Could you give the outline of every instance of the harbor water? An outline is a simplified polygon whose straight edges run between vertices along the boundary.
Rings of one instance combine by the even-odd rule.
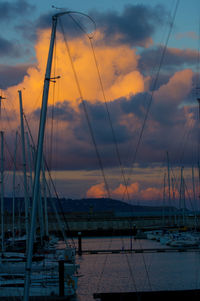
[[[200,289],[200,250],[198,251],[176,252],[125,253],[113,254],[84,254],[81,256],[77,256],[76,262],[80,264],[77,295],[76,301],[93,301],[93,293],[118,292],[145,291],[166,290]],[[128,249],[132,246],[133,249],[146,249],[161,248],[165,247],[158,242],[145,239],[141,239],[131,240],[130,237],[105,237],[101,238],[82,238],[82,250],[123,250]],[[76,246],[79,242],[75,239]]]

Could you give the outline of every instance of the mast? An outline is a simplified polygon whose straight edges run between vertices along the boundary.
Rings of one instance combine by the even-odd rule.
[[[14,158],[14,164],[13,179],[13,205],[12,203],[13,215],[12,220],[13,226],[12,233],[13,231],[12,237],[13,235],[13,242],[14,244],[15,234],[15,183],[16,167],[16,158],[17,148],[18,132],[16,131],[15,143]]]
[[[26,253],[28,249],[28,245],[29,227],[29,202],[27,184],[27,180],[26,165],[26,161],[25,144],[24,129],[23,112],[22,99],[22,95],[21,90],[18,91],[19,95],[20,113],[21,132],[22,146],[23,165],[24,184],[24,192],[25,210],[25,219],[26,237],[27,237],[26,242]]]
[[[58,13],[52,16],[52,28],[51,35],[50,44],[47,63],[43,90],[42,105],[40,117],[40,121],[38,137],[37,148],[35,168],[34,180],[33,189],[33,202],[32,207],[31,224],[30,229],[28,249],[28,253],[26,265],[26,271],[24,289],[24,301],[29,301],[29,292],[30,280],[32,261],[33,247],[34,237],[36,218],[38,198],[39,197],[40,179],[41,165],[43,154],[43,145],[45,128],[46,120],[47,107],[48,103],[49,85],[50,81],[52,61],[53,56],[54,44],[56,33],[57,20],[59,16],[62,16],[71,12],[67,11],[66,12]]]
[[[31,162],[32,153],[30,144],[29,135],[27,131],[26,133],[26,137],[28,149],[28,156],[29,168],[30,178],[29,176],[30,180],[30,183],[29,187],[30,195],[32,195],[33,186],[32,179],[32,160]]]
[[[171,207],[170,209],[171,203],[171,192],[170,177],[170,172],[169,159],[169,155],[167,150],[167,157],[168,173],[168,196],[169,212],[169,222],[171,225]]]
[[[6,99],[6,98],[0,95],[0,118],[1,116],[1,108],[2,100],[5,99]]]
[[[44,159],[43,157],[42,164],[42,174],[43,188],[44,204],[44,209],[45,225],[45,236],[48,237],[49,237],[48,221],[47,206],[47,197],[46,182],[45,172],[44,163]]]
[[[0,132],[1,142],[1,239],[2,255],[4,251],[4,132],[2,131]]]
[[[172,185],[172,193],[173,205],[175,205],[175,184],[173,176],[171,179]],[[176,217],[176,211],[174,210],[176,210],[174,207],[173,212],[173,219],[175,226],[177,224]]]
[[[163,201],[162,216],[162,223],[164,227],[165,224],[165,209],[166,203],[165,205],[166,195],[166,173],[164,173],[164,177],[163,190]]]
[[[196,198],[195,185],[194,169],[194,166],[192,166],[192,180],[193,194],[193,199],[195,203],[195,214],[194,212],[195,220],[195,231],[197,227],[197,202]]]
[[[182,221],[184,227],[185,224],[185,188],[184,184],[185,185],[183,177],[183,171],[184,167],[182,165],[181,170],[181,174],[180,189],[180,199],[179,203],[180,205],[180,209],[182,212]]]
[[[46,69],[43,92],[42,104],[38,137],[37,152],[36,159],[34,179],[33,192],[33,201],[32,208],[31,225],[29,237],[28,252],[26,267],[26,273],[24,289],[24,301],[29,301],[29,294],[30,280],[32,261],[33,247],[34,237],[36,218],[37,206],[39,193],[40,179],[41,164],[43,151],[43,144],[45,128],[47,108],[48,101],[49,87],[51,72],[52,61],[54,44],[55,39],[57,22],[57,18],[59,14],[57,14],[52,17],[52,28],[50,44],[47,64]]]
[[[198,150],[197,157],[198,173],[198,195],[197,199],[200,200],[200,159],[199,161],[200,157],[199,159],[200,154],[199,156],[200,152],[200,99],[198,96],[197,100],[198,104]]]

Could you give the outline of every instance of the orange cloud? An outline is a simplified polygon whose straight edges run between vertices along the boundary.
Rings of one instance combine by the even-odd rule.
[[[130,197],[137,195],[139,191],[139,185],[136,181],[136,183],[133,183],[128,186],[127,185],[127,190],[124,185],[120,184],[116,189],[112,191],[112,195],[115,195],[113,196],[123,198],[124,196],[127,197],[127,192]]]
[[[128,185],[127,189],[130,199],[147,200],[161,200],[163,197],[163,189],[153,187],[149,187],[145,189],[140,189],[138,181],[129,185]],[[87,197],[93,197],[98,198],[107,196],[105,188],[104,183],[100,183],[91,187],[90,188],[86,193]],[[127,199],[127,195],[125,187],[122,183],[117,188],[112,190],[110,195],[114,198],[123,199]]]
[[[100,183],[100,184],[95,185],[91,187],[90,188],[87,192],[87,194],[86,192],[88,198],[99,198],[106,197],[107,195],[105,188],[104,183]]]
[[[144,79],[138,70],[137,67],[139,57],[134,50],[125,45],[121,45],[113,47],[96,43],[102,34],[97,32],[95,36],[94,45],[95,52],[98,63],[107,100],[113,100],[116,98],[124,96],[128,97],[133,94],[144,91]],[[18,99],[17,90],[23,89],[23,102],[25,112],[30,112],[40,106],[41,102],[41,97],[46,66],[47,56],[49,48],[50,30],[44,30],[38,32],[38,40],[35,46],[37,64],[35,66],[28,69],[27,74],[24,78],[23,82],[16,86],[8,88],[5,92],[7,98],[11,101],[13,106],[18,110]],[[68,42],[71,55],[77,74],[83,98],[93,102],[97,100],[104,101],[92,52],[89,41],[86,37],[79,37]],[[76,107],[77,102],[80,97],[75,80],[66,46],[61,34],[57,34],[56,46],[54,51],[55,55],[52,68],[52,76],[60,76],[55,86],[56,92],[53,89],[54,84],[51,83],[51,87],[49,95],[49,104],[51,104],[55,94],[58,101],[63,102],[65,99],[71,101],[71,104]]]

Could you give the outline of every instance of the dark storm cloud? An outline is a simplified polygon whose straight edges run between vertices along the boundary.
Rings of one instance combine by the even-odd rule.
[[[11,86],[16,85],[22,81],[24,77],[27,73],[27,69],[31,66],[30,65],[22,64],[23,65],[12,66],[4,65],[0,65],[0,88],[2,89],[6,89]]]
[[[114,12],[104,13],[100,13],[94,12],[92,15],[97,24],[97,28],[99,28],[103,31],[105,35],[105,39],[107,43],[125,43],[131,45],[137,45],[144,46],[145,43],[149,41],[147,40],[152,37],[158,25],[164,22],[166,14],[163,7],[159,6],[153,7],[141,5],[127,5],[121,14]],[[116,40],[112,38],[116,35],[120,34],[119,35]]]
[[[156,26],[164,22],[166,14],[163,7],[159,6],[153,7],[141,5],[130,5],[125,7],[123,12],[120,14],[115,11],[113,11],[106,13],[100,13],[95,11],[89,12],[89,14],[95,22],[98,30],[99,28],[104,34],[104,41],[108,44],[119,44],[123,43],[131,45],[136,45],[143,46],[152,36],[156,30]],[[61,21],[66,32],[71,36],[76,36],[81,35],[85,32],[89,33],[94,27],[93,23],[86,17],[78,14],[71,14],[72,18],[70,15],[61,17]],[[48,12],[47,14],[41,15],[38,19],[36,23],[36,28],[47,28],[51,27],[52,12]],[[82,31],[80,27],[83,29]]]
[[[98,143],[105,144],[113,144],[114,140],[112,131],[111,127],[111,125],[117,134],[116,138],[118,143],[125,143],[129,138],[129,134],[126,127],[123,125],[119,123],[118,117],[120,117],[120,113],[114,116],[114,114],[110,115],[110,119],[108,116],[108,113],[106,109],[104,104],[97,102],[94,104],[88,103],[90,102],[85,102],[86,106],[87,106],[87,110],[91,125],[95,136]],[[84,129],[83,124],[86,124],[86,120],[84,114],[81,116],[83,116],[82,120],[80,124],[75,130],[75,135],[79,138],[84,136],[80,135],[80,132],[81,134],[83,127]]]
[[[126,98],[122,98],[118,100],[120,102],[120,106],[122,110],[125,114],[134,113],[137,117],[142,118],[143,118],[150,98],[150,94],[148,93],[139,93],[134,96],[132,96],[127,102]]]
[[[29,4],[27,1],[23,0],[18,0],[16,1],[9,2],[5,1],[1,1],[0,4],[0,22],[4,22],[5,20],[9,20],[12,18],[19,17],[22,15],[33,12],[34,6]]]
[[[52,24],[52,17],[55,13],[55,11],[50,11],[46,13],[41,15],[38,19],[33,21],[30,20],[26,21],[24,20],[22,24],[18,24],[15,28],[22,33],[23,37],[31,41],[35,41],[37,38],[37,30],[40,29],[46,29],[51,28]],[[63,16],[58,19],[57,31],[59,31],[65,34],[69,37],[76,37],[82,35],[83,33],[77,25],[69,15],[65,15],[67,16]],[[75,18],[79,23],[79,16],[77,15],[76,14]]]
[[[164,58],[162,64],[162,69],[169,70],[175,70],[181,67],[186,67],[191,66],[197,64],[197,52],[193,50],[188,49],[184,50],[173,48],[167,48],[165,52]],[[147,72],[151,72],[157,68],[158,68],[162,56],[164,51],[164,47],[160,46],[152,49],[146,49],[142,52],[140,54],[139,64],[139,68],[142,72],[146,73]]]
[[[58,21],[57,30],[65,33],[71,37],[75,37],[83,34],[83,31],[76,25],[79,24],[82,26],[81,21],[79,21],[80,18],[78,14],[69,14],[71,15],[66,15],[59,17]],[[40,29],[44,29],[49,28],[52,26],[52,15],[54,14],[51,12],[53,11],[49,12],[40,16],[36,22],[36,28]],[[85,19],[87,18],[85,17],[84,17]],[[76,20],[75,22],[73,21]]]
[[[20,50],[20,49],[19,45],[15,42],[12,41],[12,42],[8,40],[1,37],[0,38],[0,56],[3,57],[9,56],[10,57],[20,57],[22,54]]]
[[[61,103],[59,102],[54,106],[49,105],[48,108],[48,118],[52,118],[53,116],[53,119],[63,121],[73,121],[77,118],[77,114],[70,105],[71,104],[67,101],[65,101]],[[38,109],[34,111],[33,114],[36,119],[39,119],[40,115],[40,109]]]
[[[136,160],[136,162],[142,162],[148,164],[155,162],[162,162],[166,150],[174,154],[173,158],[174,162],[180,160],[180,153],[183,148],[186,136],[190,144],[194,144],[196,132],[189,136],[186,133],[188,129],[183,107],[174,104],[166,99],[162,98],[160,102],[153,100],[145,126]],[[98,168],[98,160],[97,156],[88,125],[82,106],[80,104],[80,111],[75,110],[70,106],[70,102],[65,101],[64,103],[57,103],[54,108],[54,120],[61,120],[63,126],[66,120],[66,127],[62,128],[62,132],[58,133],[57,137],[59,145],[56,156],[57,156],[56,163],[60,169],[93,169]],[[148,93],[141,93],[129,99],[121,98],[108,103],[113,128],[119,148],[121,160],[125,166],[131,166],[134,153],[139,139],[147,108],[151,95]],[[116,148],[115,143],[108,119],[104,104],[99,102],[93,103],[85,102],[96,145],[102,160],[104,167],[109,167],[120,166],[116,154]],[[137,116],[137,124],[124,124],[120,121],[125,120],[132,112],[134,121],[134,116]],[[190,159],[190,148],[184,145],[188,163]],[[34,115],[39,119],[39,109]],[[52,107],[50,107],[49,116],[51,116]],[[191,111],[196,109],[192,108]]]

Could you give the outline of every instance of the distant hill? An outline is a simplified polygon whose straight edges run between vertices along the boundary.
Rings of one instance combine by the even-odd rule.
[[[133,205],[117,200],[106,198],[88,198],[86,199],[73,200],[71,199],[61,199],[60,201],[64,212],[88,212],[91,210],[94,212],[108,211],[121,212],[128,212],[132,211],[133,212],[138,211],[136,212],[145,211],[158,211],[160,212],[164,208],[159,206],[157,207],[151,206],[147,206]]]
[[[116,214],[119,213],[121,214],[130,213],[140,214],[144,212],[149,215],[153,214],[160,215],[163,211],[163,206],[149,206],[133,205],[117,200],[106,198],[99,198],[73,199],[67,199],[63,198],[58,201],[55,197],[53,199],[59,212],[61,211],[70,213],[75,212],[112,212]],[[20,207],[23,212],[24,210],[24,202],[23,198],[17,198],[15,204],[16,212]],[[12,212],[12,198],[5,198],[5,210]],[[165,212],[174,210],[178,209],[171,207],[165,207]],[[50,212],[54,211],[53,210],[50,202],[48,199],[48,207]]]

